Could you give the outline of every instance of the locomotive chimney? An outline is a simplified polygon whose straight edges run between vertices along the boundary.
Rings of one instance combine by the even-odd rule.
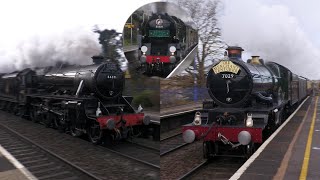
[[[97,56],[92,56],[93,63],[96,64],[101,64],[103,62],[104,58],[104,57],[100,55],[95,55]]]
[[[226,49],[228,53],[228,57],[231,59],[235,59],[240,60],[242,57],[242,51],[244,51],[241,47],[237,46],[228,46],[228,48]]]

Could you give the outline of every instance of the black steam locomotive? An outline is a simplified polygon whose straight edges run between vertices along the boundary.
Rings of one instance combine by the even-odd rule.
[[[209,158],[215,156],[222,155],[228,150],[240,147],[244,149],[245,156],[248,157],[253,153],[255,144],[261,144],[267,136],[275,130],[285,119],[291,112],[307,95],[310,91],[309,80],[293,73],[285,67],[275,62],[265,62],[257,56],[254,56],[246,63],[241,60],[241,53],[243,49],[239,47],[228,47],[228,57],[220,61],[212,67],[207,76],[207,86],[210,96],[214,101],[203,102],[203,110],[196,113],[193,123],[183,126],[183,137],[185,141],[190,143],[197,139],[204,139],[203,146],[204,157]]]
[[[45,126],[57,128],[61,132],[65,131],[69,132],[74,136],[79,136],[84,134],[88,134],[90,140],[96,144],[106,141],[125,138],[129,135],[136,135],[142,131],[150,123],[150,117],[144,115],[144,113],[136,112],[131,105],[133,98],[128,96],[122,96],[125,81],[124,74],[117,63],[105,59],[101,56],[93,56],[94,64],[82,66],[69,65],[61,63],[54,67],[38,68],[34,70],[29,69],[1,75],[0,80],[0,109],[6,110],[15,114],[28,117],[33,121],[45,124]]]
[[[180,19],[174,16],[171,16],[166,13],[164,14],[152,14],[148,21],[143,24],[142,31],[142,36],[141,41],[139,44],[139,58],[146,74],[152,75],[156,73],[166,76],[172,71],[177,63],[181,60],[197,45],[198,41],[198,35],[196,30],[192,27],[186,24]]]

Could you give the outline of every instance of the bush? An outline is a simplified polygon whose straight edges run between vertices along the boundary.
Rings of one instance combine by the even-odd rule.
[[[152,91],[148,90],[145,90],[141,92],[136,94],[134,97],[133,101],[133,105],[137,107],[140,103],[142,106],[143,107],[150,107],[154,106],[154,105],[151,100],[153,98],[154,94]]]

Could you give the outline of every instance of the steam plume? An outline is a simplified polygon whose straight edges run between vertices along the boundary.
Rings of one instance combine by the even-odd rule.
[[[312,79],[320,79],[320,73],[317,68],[320,67],[320,51],[310,41],[295,17],[291,15],[289,10],[286,6],[280,5],[267,5],[257,0],[246,0],[244,4],[243,1],[232,0],[228,0],[225,5],[224,14],[220,21],[222,24],[222,36],[230,46],[236,44],[243,47],[248,52],[253,55],[259,55],[264,59],[268,61],[275,61],[287,67],[295,73],[302,76]]]
[[[16,70],[20,70],[26,68],[40,67],[53,65],[57,62],[67,62],[71,64],[90,64],[92,61],[91,56],[96,55],[101,53],[101,46],[98,42],[98,35],[90,31],[85,30],[80,28],[69,30],[59,34],[54,34],[50,36],[34,36],[29,38],[22,41],[17,45],[11,49],[7,49],[7,51],[0,52],[1,61],[0,66],[0,72],[10,72]]]

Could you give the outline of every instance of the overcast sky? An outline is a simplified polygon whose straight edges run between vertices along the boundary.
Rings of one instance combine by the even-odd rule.
[[[6,72],[33,66],[42,66],[53,65],[56,60],[68,61],[72,63],[87,64],[91,62],[91,56],[99,53],[100,49],[98,42],[98,34],[91,32],[95,24],[101,29],[107,28],[110,29],[115,29],[119,32],[122,32],[122,28],[132,12],[149,2],[148,0],[26,0],[9,0],[7,1],[0,1],[0,72]],[[36,60],[35,56],[40,58]]]
[[[240,1],[236,0],[225,0],[222,14],[220,20],[223,39],[230,45],[236,44],[242,46],[248,54],[244,58],[245,61],[251,55],[259,55],[264,59],[268,61],[275,61],[287,67],[295,73],[299,75],[313,79],[320,79],[320,72],[317,67],[320,67],[320,39],[319,33],[320,22],[316,20],[320,13],[317,9],[320,5],[320,1],[312,0],[308,1],[288,0],[244,0]]]
[[[222,29],[222,33],[223,37],[229,45],[236,44],[244,47],[248,55],[262,55],[264,59],[276,61],[292,69],[295,73],[315,79],[320,79],[320,74],[317,67],[320,67],[320,22],[316,20],[320,15],[318,9],[320,6],[320,1],[314,0],[303,1],[298,0],[223,0],[223,9],[219,18]],[[68,42],[77,40],[78,36],[83,36],[94,41],[92,51],[89,53],[98,51],[99,44],[96,42],[97,35],[91,32],[92,28],[96,24],[101,28],[115,29],[121,33],[124,24],[132,12],[149,2],[155,2],[152,0],[26,0],[8,0],[0,2],[0,21],[1,25],[0,34],[0,70],[9,70],[21,67],[19,59],[28,55],[27,49],[34,49],[35,44],[31,44],[36,38],[38,42],[37,46],[55,41],[54,46],[58,46],[65,47],[61,41],[69,40]],[[79,46],[71,46],[76,49]],[[306,62],[312,62],[308,66]],[[15,60],[11,61],[13,55]],[[19,52],[16,48],[20,48]]]
[[[320,31],[320,22],[317,20],[320,14],[319,8],[320,6],[320,1],[318,0],[309,0],[305,1],[299,0],[267,0],[269,1],[265,1],[269,4],[274,4],[283,5],[287,7],[290,11],[290,15],[291,14],[296,18],[300,25],[303,29],[308,37],[312,42],[314,42],[317,47],[320,47],[320,36],[318,35]]]

